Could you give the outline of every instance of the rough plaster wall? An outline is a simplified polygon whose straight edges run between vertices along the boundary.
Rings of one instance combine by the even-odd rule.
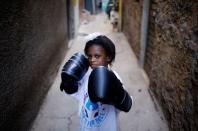
[[[151,5],[149,31],[149,38],[148,45],[146,53],[145,69],[149,76],[150,80],[150,87],[157,97],[163,108],[168,120],[170,129],[174,131],[196,131],[198,128],[198,61],[198,1],[194,0],[189,1],[179,0],[172,1],[170,0],[154,0]]]
[[[139,57],[140,49],[140,28],[141,24],[142,6],[142,0],[123,0],[123,4],[122,19],[122,29],[128,40],[133,50],[137,57]]]
[[[9,0],[1,0],[0,3],[0,59],[0,122],[0,130],[14,130],[16,131],[27,130],[31,124],[37,113],[44,97],[53,81],[58,69],[60,63],[66,51],[67,46],[66,43],[67,39],[66,38],[66,10],[64,1],[44,0],[35,1],[33,0],[26,1],[26,0],[13,1]]]

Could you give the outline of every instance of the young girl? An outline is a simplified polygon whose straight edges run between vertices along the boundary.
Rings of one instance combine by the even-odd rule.
[[[72,95],[78,99],[79,100],[79,104],[80,126],[80,130],[83,131],[119,131],[119,126],[117,117],[119,112],[121,108],[117,108],[112,104],[105,104],[102,102],[97,102],[93,103],[90,99],[88,92],[88,85],[90,73],[94,70],[101,66],[108,68],[111,70],[110,67],[115,58],[115,46],[111,40],[105,36],[97,33],[94,33],[87,36],[87,41],[84,49],[84,53],[85,53],[88,59],[89,65],[92,68],[85,75],[78,83],[78,91]],[[117,73],[113,71],[116,77],[120,80],[120,78]]]

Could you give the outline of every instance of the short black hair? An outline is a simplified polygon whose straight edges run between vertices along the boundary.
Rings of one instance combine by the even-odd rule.
[[[100,35],[98,36],[92,40],[87,41],[84,49],[84,52],[87,56],[88,50],[88,48],[92,46],[93,45],[98,45],[102,47],[102,49],[103,47],[105,51],[107,56],[111,58],[110,59],[109,63],[111,64],[111,62],[115,60],[115,53],[116,51],[114,43],[107,37],[103,35]]]

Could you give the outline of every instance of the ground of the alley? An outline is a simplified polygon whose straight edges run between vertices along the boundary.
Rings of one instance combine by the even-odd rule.
[[[167,123],[161,110],[154,97],[150,95],[148,89],[149,81],[143,70],[139,66],[136,58],[124,34],[120,32],[116,32],[112,30],[112,27],[105,13],[101,13],[98,15],[90,16],[88,21],[82,23],[77,34],[76,38],[69,43],[69,49],[61,66],[60,67],[58,74],[46,97],[38,115],[33,124],[31,131],[78,131],[79,126],[78,109],[78,102],[72,97],[60,91],[60,86],[61,78],[60,76],[61,70],[64,64],[74,53],[79,52],[83,52],[85,41],[84,37],[90,33],[96,32],[100,32],[108,36],[115,43],[116,47],[116,58],[113,64],[113,69],[120,75],[125,86],[130,95],[132,95],[134,99],[133,105],[131,109],[128,113],[122,112],[119,115],[120,127],[120,131],[168,131]]]

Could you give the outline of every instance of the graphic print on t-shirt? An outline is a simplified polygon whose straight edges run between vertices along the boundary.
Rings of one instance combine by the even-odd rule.
[[[88,128],[93,127],[100,126],[104,120],[105,120],[107,115],[109,111],[108,106],[107,106],[104,104],[97,102],[99,103],[95,103],[91,102],[87,94],[84,98],[84,105],[82,106],[81,115],[80,113],[81,117],[81,124],[83,124],[83,126]]]

